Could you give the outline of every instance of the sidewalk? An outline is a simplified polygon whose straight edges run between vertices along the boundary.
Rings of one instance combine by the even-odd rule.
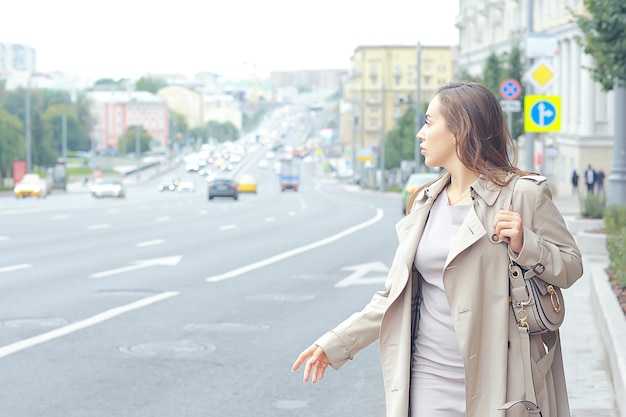
[[[626,345],[615,345],[626,339],[626,320],[614,296],[604,270],[609,265],[607,256],[591,255],[583,253],[584,276],[571,287],[563,291],[566,309],[566,319],[560,331],[561,337],[565,371],[572,417],[626,417],[626,407],[624,403],[624,383],[626,376],[624,365]],[[578,196],[554,196],[553,200],[566,220],[574,218],[580,214]],[[612,323],[618,321],[617,326],[607,327],[607,323]],[[615,306],[618,311],[611,310],[610,306]],[[605,277],[597,276],[600,271]]]

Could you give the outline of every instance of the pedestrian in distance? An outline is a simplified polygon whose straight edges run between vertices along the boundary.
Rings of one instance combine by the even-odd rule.
[[[601,169],[596,172],[595,179],[596,185],[596,189],[599,194],[604,194],[604,183],[605,175],[604,171]]]
[[[590,194],[594,194],[594,188],[596,180],[596,173],[594,169],[592,167],[590,163],[584,173],[585,179],[585,183],[587,187],[587,193]]]
[[[578,188],[579,176],[576,170],[574,169],[572,173],[571,181],[572,185],[572,193],[577,195],[578,193]]]
[[[387,417],[496,417],[529,415],[523,404],[517,403],[506,412],[497,410],[506,403],[526,399],[523,345],[510,301],[508,268],[511,260],[547,282],[562,288],[570,287],[582,274],[581,254],[551,196],[545,177],[520,171],[508,155],[514,145],[497,98],[483,84],[460,82],[441,87],[430,103],[417,139],[427,167],[443,167],[441,176],[414,193],[408,205],[408,214],[396,224],[399,243],[383,289],[375,293],[362,310],[353,314],[301,352],[292,366],[292,373],[304,364],[303,380],[316,383],[323,379],[329,366],[338,370],[372,342],[379,339]],[[530,349],[533,360],[543,359],[542,373],[532,372],[536,398],[544,417],[566,417],[570,415],[564,376],[559,334],[556,330],[554,348],[548,355],[541,335],[531,335]],[[516,175],[519,179],[515,184],[511,205],[507,207],[507,185]]]

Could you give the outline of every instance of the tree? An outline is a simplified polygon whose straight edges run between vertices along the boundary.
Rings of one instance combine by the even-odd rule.
[[[58,155],[62,155],[63,125],[62,127],[63,114],[65,114],[66,124],[66,145],[68,150],[79,151],[88,151],[91,146],[89,139],[85,134],[77,116],[75,109],[71,106],[61,104],[57,104],[46,109],[42,116],[42,120],[45,127],[44,134],[47,140],[52,142]]]
[[[0,104],[0,178],[5,178],[9,176],[12,171],[13,161],[16,159],[25,159],[26,154],[25,151],[24,128],[19,118],[9,113]]]
[[[611,91],[617,83],[620,87],[626,87],[626,3],[622,0],[584,0],[583,3],[588,13],[578,15],[574,14],[575,20],[585,37],[578,40],[586,53],[593,57],[596,66],[589,69],[594,80],[602,84],[605,91]]]
[[[206,126],[207,130],[208,137],[217,139],[219,142],[232,141],[239,137],[239,131],[233,123],[229,122],[225,122],[209,121]]]
[[[500,85],[504,79],[503,76],[504,70],[504,66],[500,58],[493,52],[487,58],[483,72],[483,79],[484,85],[496,95],[496,97],[499,97],[499,93]]]
[[[626,163],[623,156],[626,152],[626,119],[624,115],[626,111],[626,35],[626,3],[622,0],[584,0],[583,5],[588,13],[578,15],[574,14],[574,18],[584,35],[579,41],[585,52],[591,56],[595,62],[595,67],[589,68],[592,78],[600,83],[605,91],[614,90],[615,104],[615,128],[613,152],[613,158],[608,179],[607,205],[626,205]]]
[[[415,112],[413,108],[409,108],[402,117],[398,119],[396,128],[388,132],[385,144],[385,169],[398,168],[402,160],[408,160],[413,161],[415,156],[416,137],[415,139]]]
[[[118,139],[118,152],[121,154],[132,154],[136,152],[137,129],[139,129],[139,152],[143,153],[150,150],[150,145],[153,139],[143,127],[139,126],[129,126],[125,133]]]
[[[146,91],[155,94],[162,88],[168,85],[165,81],[158,79],[147,77],[142,77],[136,81],[135,86],[135,91]]]

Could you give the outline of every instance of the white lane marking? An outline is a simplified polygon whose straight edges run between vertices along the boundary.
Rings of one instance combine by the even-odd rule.
[[[171,221],[171,217],[169,216],[161,216],[156,218],[156,221],[159,222]]]
[[[265,222],[274,222],[276,220],[275,217],[267,217],[266,219],[265,217]]]
[[[138,247],[143,247],[152,246],[160,244],[162,244],[166,241],[162,239],[155,239],[155,240],[140,242],[136,243],[135,246]]]
[[[296,214],[296,212],[292,211],[291,210],[288,214],[288,216],[295,216]]]
[[[198,214],[201,215],[205,215],[209,212],[207,211],[209,210],[203,209],[199,211]]]
[[[89,231],[90,230],[99,230],[106,229],[110,228],[110,224],[95,224],[87,227]]]
[[[141,299],[130,304],[119,306],[95,315],[91,317],[48,332],[1,347],[0,348],[0,358],[4,357],[39,344],[67,335],[74,332],[97,324],[133,310],[141,308],[177,295],[180,293],[171,291],[165,292]]]
[[[362,264],[344,267],[342,270],[349,271],[353,271],[349,276],[340,281],[335,284],[335,287],[340,288],[346,287],[352,285],[359,285],[380,284],[385,282],[386,276],[388,269],[382,262],[371,262]],[[366,276],[371,272],[379,272],[384,273],[384,275],[378,276]]]
[[[4,241],[9,240],[9,237],[7,236],[0,236],[0,241]]]
[[[32,267],[32,265],[30,264],[15,264],[17,265],[13,265],[5,267],[1,267],[0,269],[0,273],[9,272],[17,270],[24,269]]]
[[[229,224],[231,225],[225,225],[220,227],[219,230],[222,231],[231,230],[236,228],[238,226],[234,224]]]
[[[374,224],[383,218],[384,211],[377,207],[375,216],[369,220],[351,227],[343,231],[331,236],[313,243],[295,248],[263,260],[238,268],[222,274],[206,278],[206,282],[214,282],[234,278],[247,272],[264,267],[277,262],[302,253],[331,243]]]
[[[92,274],[89,276],[92,278],[100,278],[108,276],[126,272],[145,268],[157,265],[166,266],[175,266],[179,263],[182,258],[181,254],[176,256],[173,256],[157,258],[135,261],[132,265]]]
[[[120,209],[114,208],[106,210],[106,213],[109,214],[113,214],[121,212],[118,210]]]

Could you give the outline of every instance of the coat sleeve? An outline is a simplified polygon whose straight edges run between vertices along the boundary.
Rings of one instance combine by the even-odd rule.
[[[314,342],[323,348],[330,361],[331,365],[334,369],[338,369],[349,360],[353,359],[356,353],[369,345],[379,337],[382,318],[386,308],[389,290],[376,292],[369,303],[359,312],[353,314],[332,330],[328,332]]]
[[[561,214],[552,200],[551,192],[544,177],[522,177],[522,180],[517,182],[513,204],[513,211],[519,212],[522,218],[524,232],[524,241],[522,249],[518,255],[511,258],[525,269],[534,271],[537,276],[546,282],[564,288],[568,288],[578,279],[582,276],[583,270],[581,255],[580,251]]]

